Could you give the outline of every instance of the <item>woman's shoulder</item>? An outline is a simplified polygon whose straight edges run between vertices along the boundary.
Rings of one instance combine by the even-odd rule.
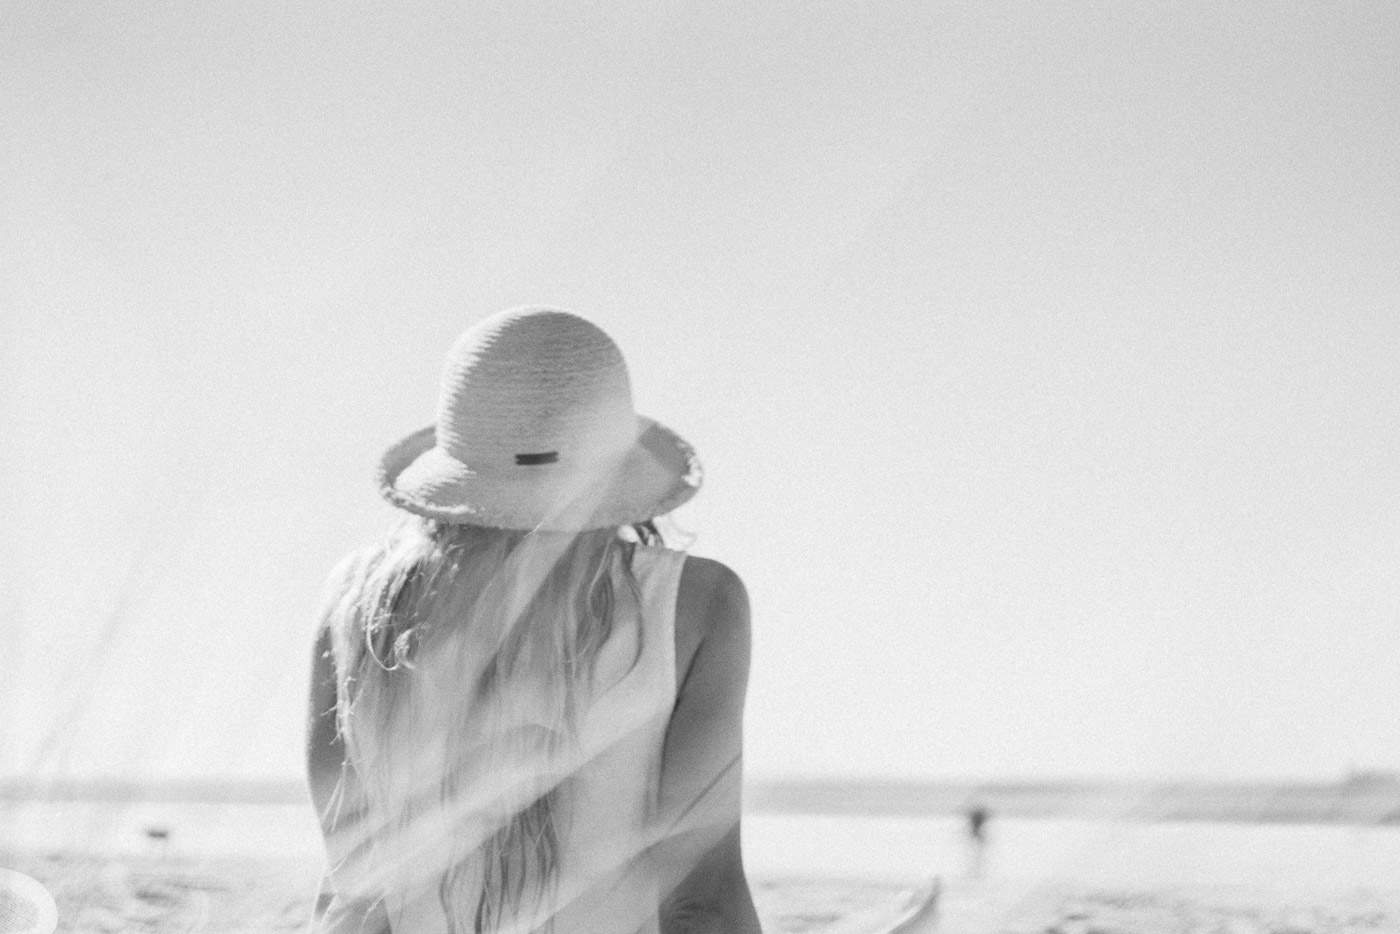
[[[724,563],[714,559],[686,554],[681,575],[679,599],[690,601],[698,607],[714,609],[732,608],[737,602],[747,603],[746,588],[738,574]]]
[[[739,654],[746,658],[750,624],[748,594],[743,581],[735,571],[720,561],[697,556],[685,556],[677,595],[676,638],[679,660],[686,669],[703,642],[724,650],[723,655]]]

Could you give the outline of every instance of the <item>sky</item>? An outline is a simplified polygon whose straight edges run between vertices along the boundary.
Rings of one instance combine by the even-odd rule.
[[[1400,327],[1399,11],[1393,4],[1022,3],[510,4],[311,2],[0,2],[0,416],[7,524],[0,609],[7,654],[0,772],[281,778],[299,775],[306,669],[321,581],[341,554],[383,533],[393,517],[369,481],[382,448],[432,420],[440,365],[455,336],[485,315],[520,304],[551,303],[591,316],[614,336],[629,359],[637,408],[689,438],[706,464],[706,489],[674,517],[701,553],[734,566],[750,588],[755,633],[745,743],[750,776],[1338,778],[1352,768],[1400,768],[1400,394],[1393,372]]]

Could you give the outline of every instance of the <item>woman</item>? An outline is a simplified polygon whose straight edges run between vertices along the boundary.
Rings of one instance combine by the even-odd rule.
[[[525,308],[494,316],[464,334],[448,356],[435,423],[387,451],[378,477],[385,497],[408,515],[384,545],[343,561],[332,578],[314,651],[308,737],[308,778],[325,834],[329,862],[314,931],[412,932],[757,932],[758,923],[742,867],[739,840],[741,725],[749,646],[747,598],[741,581],[724,565],[664,548],[651,520],[688,500],[699,488],[700,468],[690,447],[669,430],[633,412],[624,358],[606,334],[579,316],[548,308]]]

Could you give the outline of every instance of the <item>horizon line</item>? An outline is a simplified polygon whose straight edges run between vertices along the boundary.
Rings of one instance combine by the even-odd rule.
[[[1134,777],[1077,777],[920,778],[871,776],[753,776],[744,781],[745,798],[763,810],[788,810],[798,804],[814,804],[820,810],[843,809],[833,797],[867,798],[862,792],[895,795],[885,806],[901,810],[945,809],[953,799],[1001,798],[1023,796],[1061,800],[1092,798],[1121,800],[1128,797],[1274,795],[1341,795],[1400,799],[1400,770],[1360,769],[1331,780],[1311,778],[1229,778],[1165,777],[1157,779]],[[10,776],[0,778],[0,801],[20,800],[258,804],[296,804],[311,801],[303,779],[205,776],[139,778],[116,776],[91,776],[51,779]]]

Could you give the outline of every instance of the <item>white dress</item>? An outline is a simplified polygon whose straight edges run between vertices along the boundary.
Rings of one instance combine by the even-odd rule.
[[[659,840],[655,817],[664,738],[676,699],[675,620],[677,595],[685,554],[660,547],[636,545],[631,562],[639,599],[616,602],[612,629],[596,660],[602,686],[578,721],[577,740],[558,786],[557,875],[551,896],[502,931],[559,934],[657,934],[660,886],[649,848]],[[393,934],[471,934],[474,926],[450,918],[472,918],[481,889],[448,888],[452,895],[444,896],[437,883],[446,875],[429,870],[410,886],[388,883],[379,888],[382,904],[367,926],[365,911],[335,898],[314,929],[325,934],[354,931],[377,934],[386,921]],[[456,878],[472,879],[474,853],[453,865]],[[457,900],[450,915],[444,907],[443,897]]]

